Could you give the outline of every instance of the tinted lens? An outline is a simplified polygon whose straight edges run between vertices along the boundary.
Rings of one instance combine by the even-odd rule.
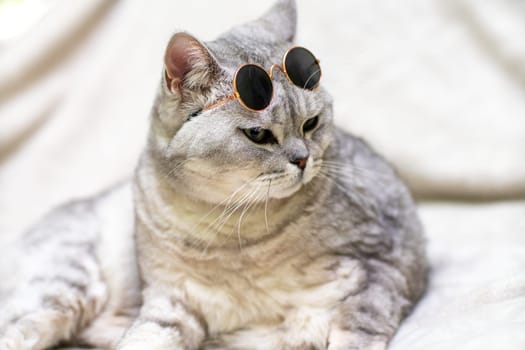
[[[295,85],[304,89],[313,90],[319,83],[321,75],[321,70],[317,60],[311,52],[304,48],[300,47],[297,47],[290,50],[286,55],[284,64],[288,77]]]
[[[273,86],[269,76],[261,67],[252,64],[241,67],[237,72],[235,80],[235,87],[241,101],[247,108],[258,111],[265,109],[270,103],[273,96]]]

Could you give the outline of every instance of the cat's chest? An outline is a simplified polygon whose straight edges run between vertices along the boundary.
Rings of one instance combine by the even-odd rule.
[[[281,262],[280,266],[248,263],[240,270],[229,270],[217,265],[202,266],[184,265],[172,273],[177,275],[175,288],[179,289],[186,297],[187,302],[203,316],[207,323],[210,334],[230,331],[251,325],[266,324],[278,324],[283,321],[290,315],[302,309],[310,309],[329,310],[339,301],[349,294],[355,292],[364,277],[364,270],[358,262],[343,257],[331,256],[321,256],[314,258],[299,256]]]

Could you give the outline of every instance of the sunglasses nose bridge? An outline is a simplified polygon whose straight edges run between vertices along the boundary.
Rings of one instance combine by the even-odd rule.
[[[279,70],[285,74],[286,74],[284,69],[281,65],[277,64],[273,64],[270,68],[269,71],[268,76],[269,74],[270,79],[273,79],[273,73],[274,69],[278,69]]]

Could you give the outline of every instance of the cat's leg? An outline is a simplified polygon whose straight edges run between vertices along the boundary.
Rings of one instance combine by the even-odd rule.
[[[13,247],[17,250],[16,259],[21,262],[12,273],[17,275],[6,299],[0,300],[0,312],[6,321],[0,330],[0,350],[37,350],[49,348],[61,342],[70,340],[101,311],[106,299],[106,287],[102,279],[95,252],[97,228],[96,219],[90,212],[89,205],[78,203],[55,211]]]
[[[207,340],[203,346],[203,350],[264,350],[269,349],[292,350],[385,350],[397,327],[398,311],[391,312],[386,304],[384,309],[379,305],[386,300],[380,297],[375,306],[362,298],[358,303],[350,303],[340,306],[345,310],[308,309],[298,310],[290,314],[284,322],[273,326],[256,326],[217,336]],[[391,314],[392,319],[388,319]]]
[[[16,295],[8,300],[8,307],[12,312],[13,317],[0,335],[0,350],[33,350],[46,349],[62,341],[71,340],[78,330],[82,328],[93,319],[100,310],[106,297],[106,289],[101,279],[85,276],[85,282],[75,280],[71,275],[59,272],[51,277],[36,277],[28,283],[15,291]],[[87,271],[81,268],[80,275]]]
[[[332,320],[327,345],[327,350],[382,350],[386,349],[390,340],[396,331],[402,319],[408,311],[413,302],[407,297],[406,293],[393,283],[377,282],[370,281],[366,289],[355,295],[348,296],[338,308]]]
[[[286,321],[275,325],[261,325],[244,328],[230,333],[218,335],[209,339],[204,343],[203,350],[265,350],[269,349],[290,350],[325,350],[327,346],[327,337],[329,325],[327,321],[327,314],[326,310],[305,310],[305,312],[294,313],[294,315],[289,315]],[[316,319],[311,317],[318,313],[324,315]]]
[[[384,350],[388,348],[389,337],[385,335],[374,335],[374,334],[364,330],[345,330],[336,328],[332,329],[327,347],[328,350]]]
[[[318,289],[313,290],[313,295],[306,291],[301,297],[309,299],[316,295],[331,299],[336,294],[339,301],[329,307],[311,304],[294,310],[289,310],[284,321],[276,325],[250,327],[227,334],[221,334],[206,341],[204,350],[260,350],[271,349],[294,350],[384,350],[397,329],[401,320],[413,304],[414,298],[402,281],[402,276],[391,267],[382,266],[383,270],[379,273],[369,266],[365,268],[363,264],[354,264],[350,259],[340,262],[337,274],[340,278]]]
[[[75,344],[84,345],[88,345],[97,349],[115,349],[115,348],[127,329],[131,326],[136,318],[136,314],[132,312],[127,312],[120,310],[116,312],[113,310],[108,310],[97,316],[97,318],[86,327],[75,339]]]
[[[143,297],[143,303],[138,317],[119,343],[117,349],[122,350],[198,350],[206,335],[206,325],[203,319],[180,298],[173,295],[173,291],[168,289],[148,287],[144,290]]]

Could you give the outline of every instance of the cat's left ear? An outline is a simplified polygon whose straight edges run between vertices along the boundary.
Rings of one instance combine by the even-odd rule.
[[[297,9],[296,0],[277,0],[274,4],[256,23],[257,23],[270,30],[276,41],[293,42],[296,34],[297,18]]]
[[[181,95],[184,88],[192,89],[196,89],[210,86],[219,69],[216,62],[206,47],[194,37],[186,33],[176,33],[171,39],[167,47],[164,58],[166,86],[172,94]]]
[[[295,40],[297,21],[297,9],[295,0],[277,0],[271,8],[259,18],[253,21],[234,27],[223,35],[224,38],[232,37],[233,40],[239,40],[239,37],[248,37],[250,41],[251,39],[267,42],[286,42],[291,43]]]

